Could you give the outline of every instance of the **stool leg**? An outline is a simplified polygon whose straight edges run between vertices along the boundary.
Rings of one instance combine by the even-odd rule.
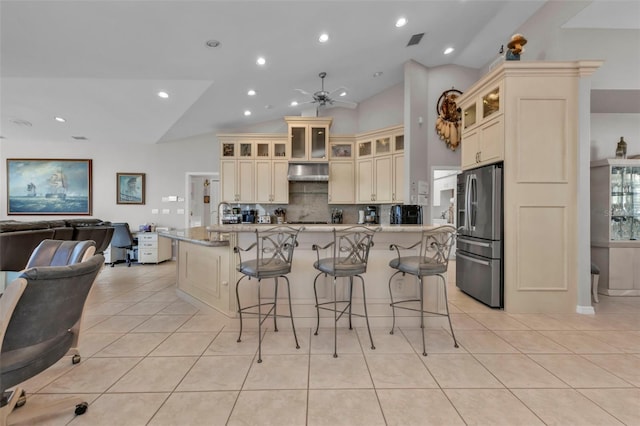
[[[258,324],[259,344],[258,363],[262,363],[261,354],[261,346],[262,336],[261,327],[262,323],[261,310],[261,281],[259,278],[258,283],[258,306],[257,304],[258,310]]]
[[[290,284],[288,279],[285,275],[283,277],[286,281],[288,293],[288,299],[290,316],[292,328],[296,345],[296,349],[300,348],[295,328],[291,300]]]
[[[349,277],[349,329],[351,330],[353,329],[352,324],[352,304],[353,284],[353,276]]]
[[[334,353],[333,357],[336,358],[338,357],[337,352],[337,297],[336,282],[336,278],[334,275],[333,280],[333,287],[334,309]]]
[[[391,302],[390,305],[392,309],[392,315],[393,319],[392,326],[390,333],[392,335],[394,334],[395,322],[395,305],[393,299],[393,295],[391,285],[392,287],[392,283],[393,277],[399,272],[396,272],[390,277],[388,285],[389,289],[390,298]]]
[[[360,279],[362,284],[363,298],[364,310],[367,328],[370,339],[371,345],[371,349],[375,351],[375,349],[369,323],[367,308],[366,295],[364,279],[361,276],[357,275]]]
[[[278,276],[273,279],[275,280],[274,299],[273,315],[274,325],[274,331],[276,332],[278,331],[277,324],[277,305],[278,285]]]
[[[592,274],[592,292],[594,300],[595,303],[599,303],[598,292],[598,290],[599,274]]]
[[[446,282],[445,278],[441,275],[438,276],[442,279],[443,287],[444,287],[445,303],[446,312],[451,332],[454,342],[454,347],[457,348],[459,347],[453,329],[448,306],[448,302],[447,289]]]
[[[237,281],[236,286],[236,293],[237,305],[238,309],[240,326],[239,335],[237,341],[237,342],[241,342],[241,337],[243,329],[242,309],[240,304],[239,289],[239,285],[241,281],[244,277],[242,277]]]
[[[421,321],[420,324],[422,336],[423,350],[423,356],[427,356],[425,338],[424,314],[424,289],[422,276],[420,276],[419,279],[420,306]]]
[[[318,335],[319,325],[319,313],[320,311],[318,303],[317,289],[316,285],[317,283],[317,279],[323,273],[318,273],[320,274],[317,274],[314,280],[314,284],[313,286],[314,288],[315,302],[317,313],[317,324],[316,329],[314,333],[314,335]]]

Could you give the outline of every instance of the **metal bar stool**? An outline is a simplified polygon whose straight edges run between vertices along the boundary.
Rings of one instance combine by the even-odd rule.
[[[454,348],[458,346],[452,326],[448,307],[446,281],[444,275],[447,271],[450,252],[456,233],[455,227],[447,225],[428,230],[424,230],[420,241],[408,247],[403,247],[396,244],[390,244],[390,250],[396,250],[397,257],[389,262],[390,267],[397,270],[389,279],[389,290],[393,315],[393,322],[390,334],[393,334],[395,326],[395,309],[402,309],[420,312],[420,325],[422,329],[423,356],[427,355],[426,351],[424,317],[425,313],[435,316],[447,316],[454,343]],[[441,280],[444,292],[446,313],[426,311],[424,307],[424,284],[422,279],[427,276],[438,276]],[[414,298],[394,301],[391,284],[394,277],[399,273],[412,275],[416,277],[419,285],[419,299]],[[417,255],[401,256],[401,250],[413,250],[417,250]],[[415,307],[416,302],[419,302],[419,306]]]
[[[258,363],[262,362],[261,353],[262,331],[262,324],[270,315],[274,319],[274,329],[277,333],[277,317],[285,317],[290,318],[297,350],[300,348],[295,329],[291,301],[290,283],[286,275],[291,271],[294,249],[297,245],[297,235],[303,228],[298,229],[286,226],[278,226],[263,230],[256,230],[256,241],[245,249],[235,245],[234,252],[238,254],[239,263],[236,269],[244,275],[239,278],[236,284],[236,295],[240,324],[239,336],[236,342],[241,342],[243,327],[243,315],[258,315],[258,337],[259,341],[258,354]],[[241,305],[239,289],[241,281],[246,277],[258,279],[258,303],[245,307]],[[277,314],[278,278],[284,278],[287,284],[289,311],[288,315]],[[261,295],[261,281],[266,278],[273,278],[275,283],[273,301],[263,301]],[[254,248],[256,252],[256,259],[242,260],[241,252],[246,252]],[[266,312],[261,311],[266,306]]]
[[[374,233],[380,231],[381,227],[373,228],[362,226],[353,226],[339,230],[333,229],[333,241],[323,247],[313,244],[312,249],[316,251],[317,259],[313,266],[319,271],[314,280],[314,291],[317,313],[317,325],[314,335],[318,335],[318,331],[320,323],[320,309],[334,312],[334,359],[337,355],[337,322],[348,310],[349,324],[349,329],[352,329],[352,315],[365,318],[372,348],[375,350],[368,319],[364,278],[360,275],[366,272],[369,252],[373,244]],[[321,275],[333,277],[333,301],[318,303],[317,280]],[[352,313],[353,277],[358,277],[362,284],[364,314]],[[349,277],[349,295],[347,300],[337,300],[336,279],[340,277]],[[320,250],[324,250],[332,248],[332,253],[331,257],[320,258]],[[339,303],[342,307],[338,308]]]

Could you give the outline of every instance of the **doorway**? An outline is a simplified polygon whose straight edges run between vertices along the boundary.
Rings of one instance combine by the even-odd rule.
[[[190,228],[194,227],[207,226],[218,223],[218,215],[217,208],[219,200],[219,173],[209,172],[187,172],[186,175],[185,203],[187,207],[185,214],[185,227]]]

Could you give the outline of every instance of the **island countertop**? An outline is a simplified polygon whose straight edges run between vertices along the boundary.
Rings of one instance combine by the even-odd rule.
[[[175,240],[182,241],[204,246],[213,247],[229,246],[230,245],[228,236],[222,231],[209,231],[204,227],[192,227],[194,228],[164,231],[159,231],[158,235]]]
[[[286,223],[281,225],[271,224],[238,224],[210,225],[205,228],[210,232],[222,233],[235,232],[253,232],[257,229],[266,229],[277,226],[289,226],[295,228],[305,227],[303,232],[331,232],[335,229],[340,230],[355,226],[365,226],[369,228],[380,228],[380,232],[409,232],[413,233],[435,228],[443,225],[423,225],[409,224],[379,225],[381,224],[371,225],[341,224],[304,224]]]

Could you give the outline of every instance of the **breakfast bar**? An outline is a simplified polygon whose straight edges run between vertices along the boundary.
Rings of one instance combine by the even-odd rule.
[[[254,241],[256,229],[273,227],[275,225],[235,224],[193,228],[188,230],[164,232],[160,235],[177,240],[178,245],[177,258],[177,291],[180,296],[202,309],[214,309],[232,318],[236,317],[235,285],[239,276],[236,270],[237,256],[233,251],[234,246],[247,247]],[[367,272],[363,275],[366,287],[369,318],[372,327],[390,327],[392,319],[390,304],[388,281],[394,271],[387,265],[395,255],[389,248],[390,244],[409,246],[420,240],[422,231],[435,227],[423,225],[373,225],[379,229],[374,238],[374,245],[370,252]],[[294,315],[297,327],[315,327],[316,315],[313,280],[317,272],[312,266],[318,255],[312,249],[313,243],[323,247],[333,239],[333,229],[343,229],[354,225],[314,224],[305,226],[298,236],[298,246],[294,252],[292,269],[288,276],[290,280]],[[393,293],[407,298],[416,296],[418,290],[413,277],[397,275],[392,283]],[[444,293],[428,283],[425,289],[425,300],[431,302],[431,309],[442,313],[445,308]],[[332,279],[320,277],[318,288],[318,299],[327,302],[332,296]],[[353,303],[355,309],[362,309],[362,294],[354,285]],[[399,324],[418,324],[414,314],[400,314]],[[250,294],[254,290],[246,287],[247,294],[241,294],[242,298],[257,299],[257,294]],[[332,325],[333,318],[321,317],[321,326]],[[354,326],[361,326],[362,318],[354,318]],[[347,291],[339,278],[339,291]],[[283,298],[279,303],[285,304],[287,299]],[[255,257],[250,252],[247,257]]]

